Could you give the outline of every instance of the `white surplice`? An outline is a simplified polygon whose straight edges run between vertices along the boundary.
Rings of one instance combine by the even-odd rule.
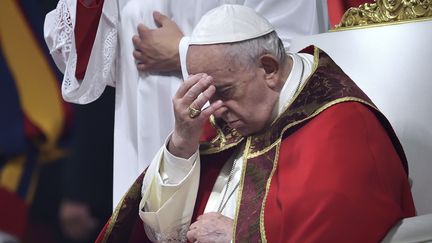
[[[47,14],[44,27],[45,39],[51,54],[58,67],[64,74],[62,86],[62,94],[65,100],[74,103],[84,104],[94,101],[100,96],[107,85],[116,86],[114,142],[114,160],[113,205],[117,204],[122,196],[140,173],[145,169],[173,127],[174,121],[171,99],[182,81],[180,72],[167,74],[138,72],[133,55],[132,36],[137,34],[136,27],[140,22],[151,28],[156,28],[152,14],[156,10],[166,15],[177,23],[185,35],[189,35],[201,16],[211,9],[225,3],[238,3],[251,7],[264,16],[274,25],[285,46],[288,47],[292,38],[299,35],[314,34],[325,31],[325,27],[318,29],[327,10],[320,8],[322,0],[312,1],[280,0],[189,0],[185,1],[173,0],[105,0],[100,21],[84,79],[76,80],[75,73],[77,58],[74,33],[77,0],[60,0],[56,9]]]
[[[140,216],[144,223],[147,236],[154,242],[186,242],[185,238],[192,216],[198,189],[200,165],[199,151],[197,151],[188,159],[184,159],[173,156],[166,148],[168,138],[153,160],[143,180],[142,193],[142,199],[140,203]],[[216,181],[211,193],[204,212],[216,212],[222,207],[221,214],[234,219],[236,213],[238,194],[238,186],[240,182],[243,166],[243,148],[239,147],[224,165]],[[288,106],[301,85],[306,81],[312,70],[313,64],[313,56],[306,54],[289,54],[293,61],[292,69],[281,91],[279,99],[275,107],[275,117],[282,113]],[[232,174],[231,182],[227,183],[231,172]]]

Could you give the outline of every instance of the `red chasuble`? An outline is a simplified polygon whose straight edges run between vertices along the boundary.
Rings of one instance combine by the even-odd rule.
[[[362,104],[351,102],[336,105],[328,109],[283,140],[281,144],[277,168],[273,175],[265,203],[264,218],[265,234],[268,242],[379,242],[400,218],[414,216],[415,212],[408,182],[400,160],[385,130],[372,112]]]
[[[211,142],[202,144],[200,148],[201,160],[201,172],[200,183],[193,221],[197,215],[202,214],[219,171],[236,146],[245,144],[245,164],[240,184],[238,206],[233,230],[234,242],[380,242],[388,231],[399,219],[416,215],[408,181],[406,159],[401,146],[389,123],[368,98],[330,58],[326,53],[316,49],[314,70],[308,80],[302,87],[291,105],[262,133],[243,138],[235,131],[220,121],[212,121],[216,131]],[[127,194],[98,238],[99,242],[135,242],[137,236],[144,236],[141,223],[137,213],[143,174]],[[130,225],[138,224],[137,228]]]

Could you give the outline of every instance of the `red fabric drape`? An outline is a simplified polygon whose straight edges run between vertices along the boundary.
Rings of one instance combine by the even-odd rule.
[[[80,0],[77,4],[77,15],[75,30],[75,37],[77,53],[77,65],[75,74],[77,79],[83,79],[85,74],[88,62],[90,56],[97,30],[102,10],[104,0],[99,0],[94,2],[91,6],[85,7]]]
[[[14,193],[8,191],[0,186],[0,203],[1,201],[0,213],[2,220],[0,220],[0,228],[1,230],[17,237],[21,239],[23,238],[27,229],[27,211],[28,209],[26,203]]]

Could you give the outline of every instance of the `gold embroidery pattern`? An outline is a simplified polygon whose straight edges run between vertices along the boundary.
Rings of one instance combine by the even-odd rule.
[[[262,212],[264,198],[266,193],[266,185],[271,173],[274,169],[276,157],[278,153],[278,146],[274,147],[266,153],[258,157],[247,159],[243,181],[243,190],[242,190],[240,207],[238,213],[238,219],[242,219],[240,222],[249,222],[246,224],[240,224],[236,226],[236,240],[239,242],[262,242],[261,232],[265,229],[261,225],[262,220],[260,220]]]
[[[247,137],[245,148],[243,154],[243,160],[242,169],[239,188],[238,195],[242,195],[243,194],[245,174],[246,162],[247,164],[248,151],[250,151],[250,147],[251,141],[250,136],[248,139]],[[234,219],[233,228],[233,237],[232,242],[237,242],[236,237],[239,214],[242,196],[238,196],[236,204],[236,214]]]
[[[412,20],[416,20],[430,18],[432,17],[432,0],[377,0],[373,3],[366,3],[361,5],[357,8],[351,8],[347,10],[343,16],[340,24],[335,27],[336,30],[351,27],[371,25],[395,22],[404,22]]]
[[[251,156],[263,151],[274,145],[275,141],[279,139],[280,135],[284,128],[300,121],[304,120],[316,111],[321,106],[334,100],[344,97],[352,96],[361,99],[374,106],[370,100],[355,84],[333,61],[325,52],[319,50],[319,63],[315,71],[307,82],[303,86],[299,94],[283,114],[279,116],[269,129],[259,134],[253,136],[253,142],[251,146]]]
[[[265,207],[267,199],[268,194],[273,176],[275,172],[278,165],[279,154],[281,142],[281,140],[277,140],[277,147],[275,148],[276,152],[275,159],[274,157],[273,167],[270,173],[269,179],[267,181],[265,189],[265,192],[262,205],[261,204],[260,221],[260,225],[261,241],[263,242],[267,242],[267,238],[266,236],[264,218],[265,220]]]
[[[227,124],[222,121],[218,121],[213,118],[212,124],[218,133],[217,137],[210,142],[202,143],[200,145],[200,153],[204,155],[217,153],[226,150],[235,146],[239,144],[243,140],[243,136],[234,129],[229,127]]]
[[[141,199],[141,191],[142,183],[145,172],[143,172],[137,179],[120,201],[109,220],[107,228],[103,235],[102,242],[112,242],[123,241],[129,237],[129,235],[122,235],[126,232],[130,232],[132,228],[136,218],[139,206],[138,206]],[[132,221],[132,224],[129,224],[123,221]],[[125,229],[126,226],[129,229]]]
[[[272,177],[276,170],[278,161],[278,156],[281,140],[296,130],[307,121],[329,107],[337,103],[349,101],[356,101],[373,106],[370,100],[334,62],[330,58],[327,54],[322,51],[318,50],[316,52],[319,56],[319,61],[313,73],[293,102],[281,116],[279,116],[269,129],[260,134],[255,135],[248,138],[251,142],[248,152],[245,171],[242,180],[242,188],[240,206],[237,213],[235,237],[238,242],[266,242],[264,219],[264,211],[268,193]],[[237,224],[237,222],[249,222],[246,224]]]

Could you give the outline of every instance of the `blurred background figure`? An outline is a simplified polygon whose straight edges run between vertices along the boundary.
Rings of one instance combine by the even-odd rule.
[[[84,107],[64,103],[60,93],[60,85],[61,75],[52,62],[43,39],[43,23],[46,13],[56,5],[58,1],[44,0],[1,0],[0,6],[0,165],[0,242],[91,242],[111,213],[112,189],[112,139],[114,104],[114,94],[112,89],[107,89],[98,101]]]
[[[73,149],[69,157],[65,162],[63,168],[63,186],[62,201],[60,205],[59,214],[62,232],[70,239],[76,240],[72,242],[93,242],[101,228],[105,223],[111,214],[112,210],[112,178],[113,140],[114,112],[114,88],[108,87],[99,100],[84,106],[74,105],[74,126],[72,130],[71,148]]]
[[[114,110],[114,91],[108,87],[100,99],[88,105],[81,106],[64,103],[60,93],[60,84],[62,76],[53,63],[43,40],[43,26],[45,14],[57,6],[57,0],[0,0],[0,216],[0,242],[92,242],[96,235],[111,213],[112,197],[112,145]],[[369,1],[361,0],[329,0],[328,4],[331,26],[338,23],[344,11],[348,8]]]

